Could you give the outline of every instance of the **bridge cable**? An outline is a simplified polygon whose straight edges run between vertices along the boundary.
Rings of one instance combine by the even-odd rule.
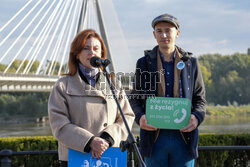
[[[57,61],[59,56],[62,56],[58,53],[60,48],[63,48],[65,50],[69,50],[67,46],[66,48],[67,43],[63,45],[62,43],[64,42],[65,43],[61,36],[64,35],[62,36],[67,36],[66,34],[62,33],[61,33],[59,38],[56,43],[54,50],[53,48],[52,57],[52,61],[50,56],[50,66],[49,70],[47,74],[48,75],[54,74],[55,69],[57,66],[58,61],[57,63]],[[47,66],[45,71],[46,73],[49,66]],[[75,4],[76,8],[73,10],[77,11],[77,9],[78,5],[77,7]],[[72,26],[74,24],[67,24],[68,26]]]
[[[77,33],[78,33],[83,29],[83,25],[84,25],[86,21],[86,17],[84,16],[86,16],[87,8],[88,2],[87,4],[88,0],[87,2],[86,0],[84,4],[84,0],[80,0],[82,1],[81,6],[80,13],[81,11],[80,16],[77,23],[78,27],[77,25],[78,29],[77,27]]]
[[[50,20],[49,24],[45,25],[46,27],[46,28],[43,32],[43,33],[38,34],[40,35],[38,39],[40,39],[37,45],[36,46],[35,50],[32,55],[30,60],[32,60],[29,62],[29,66],[27,66],[24,72],[26,73],[30,73],[29,72],[31,68],[35,62],[37,57],[39,54],[41,49],[45,46],[45,42],[49,36],[49,35],[52,30],[57,24],[57,18],[60,18],[60,14],[59,12],[55,18],[53,14],[53,18],[54,19]],[[65,10],[64,7],[64,6],[60,8],[60,12]],[[63,5],[65,5],[67,3],[65,2]],[[41,39],[40,37],[41,35]]]
[[[8,24],[12,22],[25,8],[33,1],[31,0],[27,2],[15,15],[2,27],[1,26],[0,32],[3,31],[4,28],[8,26]]]
[[[41,23],[47,15],[50,10],[53,6],[56,1],[54,1],[46,12],[40,20],[39,22],[33,30],[23,45],[23,47],[18,51],[17,55],[21,53],[22,50],[28,41],[29,41],[33,34],[37,29],[40,25]],[[25,57],[22,61],[22,62],[16,72],[16,74],[17,74],[23,65],[28,55],[27,53]],[[60,3],[56,4],[59,5],[60,5]],[[54,11],[57,9],[55,8],[56,9],[52,11]],[[53,13],[52,14],[53,16]]]
[[[66,45],[67,45],[67,41],[65,45],[64,45],[62,44],[64,40],[60,39],[63,38],[60,36],[64,35],[62,36],[67,36],[66,34],[62,33],[61,33],[59,38],[56,43],[55,47],[52,53],[52,61],[50,56],[50,66],[49,70],[47,74],[48,75],[54,74],[55,69],[57,65],[57,60],[60,55],[58,52],[60,50],[58,49],[63,47],[65,51],[66,49],[68,52],[69,48]],[[78,4],[74,6],[76,6],[77,7],[73,10],[76,11],[77,11]],[[45,75],[46,73],[49,66],[47,66],[45,70]],[[73,24],[67,24],[67,25],[72,27]],[[72,20],[76,19],[75,18],[74,16]]]
[[[59,13],[54,20],[53,19],[53,24],[52,23],[52,22],[50,22],[50,25],[47,25],[46,29],[42,35],[41,33],[41,39],[39,39],[39,41],[33,54],[32,55],[32,59],[31,59],[32,61],[29,67],[27,65],[27,67],[24,72],[27,73],[29,72],[38,55],[38,54],[42,48],[44,46],[45,42],[49,36],[49,35],[52,30],[54,26],[57,27],[59,27],[60,23],[58,25],[56,21],[56,20],[58,17],[59,17],[59,20],[62,18],[60,17],[59,16],[61,16],[60,13]],[[66,4],[70,1],[66,1],[64,4],[66,7],[64,8],[63,6],[61,9],[64,14],[67,8]],[[54,38],[51,38],[51,40],[52,42]],[[54,35],[56,32],[58,31],[54,31]],[[41,61],[39,65],[42,65]],[[51,25],[50,27],[51,23],[52,25],[52,27]]]
[[[59,23],[56,28],[52,36],[52,41],[51,39],[48,45],[49,46],[44,55],[42,59],[36,72],[36,75],[39,73],[42,65],[48,52],[48,49],[53,45],[51,45],[53,40],[55,37],[56,33],[58,30],[59,29],[59,25],[60,25],[65,14],[66,10],[62,11],[64,12],[63,17],[60,18]],[[72,9],[73,5],[72,4],[74,3],[71,3],[70,8],[70,12]],[[68,22],[68,18],[69,14],[66,16],[67,20],[66,22]],[[69,0],[68,2],[70,2]]]
[[[53,56],[48,58],[50,59],[48,61],[47,59],[47,64],[45,65],[45,69],[43,73],[44,75],[47,73],[49,66],[50,68],[51,69],[51,68],[53,65],[54,63],[55,65],[55,57],[58,53],[59,47],[58,48],[58,43],[62,42],[59,40],[55,40],[57,41],[55,46],[53,50],[51,55]],[[51,75],[49,74],[50,72],[52,70],[49,70],[48,75]]]
[[[56,9],[55,9],[50,17],[41,31],[36,39],[34,43],[34,46],[36,46],[34,53],[35,53],[36,53],[38,49],[40,52],[41,47],[45,43],[41,44],[44,41],[45,35],[50,33],[53,27],[54,26],[56,25],[56,21],[59,16],[60,16],[61,12],[64,8],[65,5],[67,1],[61,1],[58,3],[61,4],[63,2],[63,5],[60,6],[61,5],[57,5]],[[33,64],[35,59],[34,58],[35,54],[33,54],[31,57],[31,58],[25,68],[22,74],[28,73],[28,70],[31,65],[29,64]],[[34,48],[30,48],[26,56],[27,58],[31,52],[33,49]],[[59,11],[58,13],[58,11],[59,7],[61,7]],[[55,16],[56,14],[56,18]],[[39,40],[39,42],[37,41]],[[37,43],[38,42],[38,45]]]
[[[32,19],[30,22],[21,33],[16,39],[14,43],[9,47],[8,51],[5,52],[4,56],[8,54],[8,53],[13,47],[16,43],[22,36],[31,25],[37,17],[46,6],[47,5],[49,1],[48,1],[45,3],[44,4]],[[11,63],[8,64],[8,66],[3,73],[7,73],[6,72],[15,60],[24,47],[25,45],[28,41],[28,39],[26,39],[24,45],[23,43],[21,49],[19,49],[18,54],[15,55],[11,62]],[[30,34],[29,38],[30,38],[32,34]]]
[[[72,34],[73,30],[74,27],[70,25],[74,25],[73,24],[69,24],[70,26],[70,28],[68,32],[69,34],[67,37],[66,43],[66,47],[67,49],[65,49],[63,55],[62,59],[58,72],[58,77],[60,74],[62,69],[62,65],[63,66],[66,54],[66,50],[67,51],[70,46],[70,34]],[[73,18],[77,18],[75,17],[76,15],[76,11],[75,9],[73,16]],[[77,28],[76,30],[77,27],[75,27],[75,31],[73,32],[76,32]],[[79,6],[78,2],[79,2],[78,0],[77,5],[78,6]],[[73,19],[72,20],[73,22]]]
[[[34,9],[40,4],[41,0],[37,1],[37,4],[35,5],[34,6],[25,16],[26,17],[23,17],[21,21],[14,27],[16,28],[13,28],[11,32],[1,41],[0,46],[8,39],[11,34],[12,36],[12,34],[23,22],[30,14],[32,12],[33,12]],[[3,56],[0,60],[0,62],[1,62],[4,57]]]
[[[41,63],[36,71],[36,75],[38,75],[40,72],[40,70],[42,66],[44,59],[45,61],[46,56],[48,53],[52,43],[55,37],[56,32],[60,33],[59,34],[59,36],[57,40],[62,41],[63,41],[61,37],[62,36],[66,35],[65,34],[64,32],[65,30],[64,26],[62,29],[61,27],[61,31],[57,30],[59,31],[55,30],[53,36],[51,41],[50,39],[50,43],[48,48],[47,49],[45,54],[43,55],[45,55],[42,59]],[[68,17],[69,16],[71,11],[66,13],[68,14],[66,16]],[[65,23],[65,26],[68,22],[68,21],[63,22]],[[71,3],[71,7],[73,4],[74,3]],[[51,62],[48,63],[51,65]],[[60,25],[59,23],[58,27]],[[68,8],[65,10],[66,11]],[[56,28],[58,29],[57,26]],[[63,33],[62,31],[63,29]]]

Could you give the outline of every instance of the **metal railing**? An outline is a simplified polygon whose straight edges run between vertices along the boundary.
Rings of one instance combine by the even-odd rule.
[[[1,167],[11,167],[11,156],[22,155],[43,155],[54,154],[58,154],[58,152],[57,150],[41,151],[23,151],[15,152],[11,150],[6,149],[0,151],[1,163]],[[243,150],[245,151],[250,150],[250,146],[199,146],[199,151],[233,151],[238,150],[236,151]],[[128,151],[128,166],[130,167],[134,167],[134,157],[132,152]]]
[[[199,146],[199,151],[226,151],[241,150],[250,150],[250,146]]]
[[[0,153],[1,161],[1,167],[11,167],[11,156],[22,155],[43,155],[54,154],[58,154],[58,151],[56,150],[40,151],[23,151],[15,152],[11,150],[7,149],[3,150],[2,149]]]

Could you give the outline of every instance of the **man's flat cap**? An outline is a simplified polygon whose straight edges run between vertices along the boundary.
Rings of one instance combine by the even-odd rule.
[[[157,23],[162,22],[167,22],[172,24],[177,28],[175,29],[179,29],[180,25],[179,26],[179,21],[175,17],[171,15],[166,13],[167,14],[163,14],[155,18],[152,22],[152,27],[154,28]]]

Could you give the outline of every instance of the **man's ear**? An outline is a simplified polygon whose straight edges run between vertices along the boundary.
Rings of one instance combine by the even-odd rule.
[[[180,33],[180,30],[178,28],[176,37],[177,39]]]
[[[156,38],[155,31],[153,31],[154,38]]]

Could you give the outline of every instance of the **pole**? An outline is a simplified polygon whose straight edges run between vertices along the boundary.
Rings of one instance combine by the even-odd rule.
[[[126,128],[128,132],[129,141],[132,145],[138,157],[140,164],[141,167],[146,167],[146,166],[143,160],[138,148],[136,144],[136,141],[132,133],[129,128],[128,124],[124,115],[122,111],[121,107],[115,94],[114,89],[111,83],[109,78],[108,73],[105,66],[103,66],[103,70],[108,83],[112,92],[113,98],[114,98],[119,110],[120,114],[121,115],[124,122]]]
[[[82,30],[85,25],[87,12],[88,1],[86,0],[84,3],[84,0],[82,0],[81,10],[80,15],[80,19],[79,17],[78,24],[77,33],[78,33]]]
[[[107,51],[107,57],[110,61],[111,59],[111,66],[109,68],[110,72],[114,72],[113,73],[115,72],[115,68],[111,53],[110,45],[109,45],[107,33],[105,28],[104,21],[102,15],[101,6],[100,8],[99,0],[96,0],[97,18],[98,16],[99,25],[100,33],[105,44]]]

